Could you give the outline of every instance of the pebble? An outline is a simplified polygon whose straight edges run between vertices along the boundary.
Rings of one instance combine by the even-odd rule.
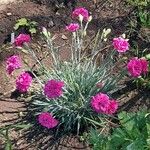
[[[5,14],[8,16],[11,16],[13,14],[9,12]]]
[[[64,40],[67,40],[68,38],[64,35],[63,34],[61,38]]]

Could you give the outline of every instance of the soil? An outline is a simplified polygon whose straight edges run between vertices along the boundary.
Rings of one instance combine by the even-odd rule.
[[[17,1],[13,3],[6,3],[0,6],[0,44],[2,45],[0,51],[0,91],[0,127],[6,125],[19,121],[22,117],[19,115],[26,112],[27,106],[26,102],[19,97],[19,98],[13,96],[13,92],[15,91],[15,79],[22,70],[20,69],[11,77],[6,75],[5,66],[5,59],[9,56],[17,53],[28,62],[31,66],[34,65],[33,59],[29,57],[29,55],[21,51],[17,50],[9,44],[10,38],[10,34],[14,31],[13,27],[17,19],[24,17],[38,22],[38,31],[40,31],[43,26],[48,28],[48,30],[55,34],[56,38],[55,40],[57,44],[61,46],[61,56],[62,60],[69,59],[69,52],[70,34],[65,31],[64,29],[67,24],[71,22],[70,15],[73,7],[69,5],[64,7],[56,8],[55,5],[47,4],[42,4],[32,1],[27,0],[25,1]],[[93,16],[93,20],[89,27],[89,39],[91,34],[96,32],[100,29],[107,28],[111,28],[112,32],[115,36],[120,35],[127,30],[128,18],[133,8],[126,9],[124,0],[112,0],[110,1],[98,1],[96,7],[93,3],[93,1],[79,2],[76,4],[79,6],[83,6],[87,8]],[[51,137],[49,136],[41,138],[40,136],[34,140],[29,141],[22,135],[25,135],[27,131],[22,133],[19,133],[15,131],[12,131],[11,134],[14,144],[15,149],[26,150],[32,150],[39,149],[43,150],[50,149],[61,149],[65,150],[82,149],[87,150],[91,148],[85,143],[79,141],[78,137],[71,136],[61,139],[59,146],[55,143],[53,148],[49,145],[43,144],[48,142]],[[126,84],[125,88],[120,90],[115,96],[120,102],[121,108],[120,110],[134,111],[138,111],[142,108],[150,108],[149,91],[138,90],[130,84]],[[36,48],[39,45],[44,44],[38,41],[40,40],[38,33],[33,38],[34,43],[32,46]],[[48,66],[51,60],[50,56],[43,61]],[[42,57],[41,55],[41,51],[37,51],[38,57]],[[61,38],[65,35],[66,39]],[[27,67],[24,63],[25,69]]]

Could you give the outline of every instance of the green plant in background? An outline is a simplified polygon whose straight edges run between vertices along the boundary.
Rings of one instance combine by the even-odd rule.
[[[140,21],[142,26],[147,27],[147,28],[150,27],[150,12],[147,11],[149,10],[145,10],[139,9],[138,14]]]
[[[108,136],[105,136],[98,132],[98,130],[92,129],[91,130],[89,134],[89,142],[92,147],[93,150],[109,150],[108,140]]]
[[[90,144],[94,145],[93,146],[93,150],[149,150],[150,148],[150,113],[142,112],[134,113],[130,113],[122,112],[118,115],[119,123],[120,123],[119,127],[115,128],[114,127],[110,133],[111,134],[99,134],[99,132],[95,130],[91,130],[89,138]]]
[[[148,0],[127,0],[127,2],[134,6],[143,7],[148,6],[150,1]]]
[[[7,150],[13,150],[13,146],[10,138],[10,135],[9,135],[12,129],[16,130],[27,129],[28,129],[33,125],[29,124],[17,124],[15,125],[9,125],[4,127],[0,127],[0,138],[1,136],[3,140],[4,138],[4,149]]]
[[[4,146],[5,150],[12,150],[12,145],[11,140],[9,136],[9,128],[0,128],[0,137],[1,137],[4,139],[5,143],[4,145],[6,146]]]
[[[143,7],[147,7],[148,6],[150,1],[148,0],[127,0],[128,3],[134,6]]]
[[[128,4],[129,4],[135,7],[136,8],[135,11],[136,15],[139,19],[139,24],[140,22],[141,26],[148,27],[150,27],[150,17],[149,8],[150,0],[127,0]]]
[[[21,29],[19,28],[23,28],[27,31],[32,34],[35,34],[37,31],[37,22],[33,21],[30,20],[25,18],[22,18],[17,20],[15,25],[14,28],[16,30]]]

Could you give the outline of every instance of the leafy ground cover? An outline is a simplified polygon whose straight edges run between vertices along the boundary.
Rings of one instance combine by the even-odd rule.
[[[129,114],[131,113],[121,112],[119,115],[120,123],[119,127],[115,127],[111,132],[112,132],[109,137],[108,133],[107,136],[103,134],[107,134],[104,131],[103,129],[100,133],[93,130],[91,130],[90,139],[91,144],[95,145],[94,146],[93,150],[98,150],[100,149],[107,150],[130,149],[148,150],[150,147],[149,139],[150,135],[149,121],[149,113],[143,112],[142,111],[135,114],[136,113]],[[104,133],[102,134],[102,132],[104,132]]]
[[[81,76],[80,67],[76,65],[76,72],[73,73],[79,76],[76,78],[67,71],[74,69],[69,64],[55,70],[58,70],[51,74],[50,72],[46,73],[43,67],[37,68],[37,64],[44,63],[47,69],[51,69],[51,65],[58,66],[53,63],[53,59],[47,51],[46,43],[40,38],[40,32],[43,26],[47,27],[53,36],[53,40],[55,49],[60,48],[60,55],[61,61],[69,61],[71,57],[69,54],[71,45],[71,34],[65,30],[65,26],[71,22],[70,16],[73,6],[69,6],[65,8],[61,8],[61,6],[49,5],[46,1],[41,4],[27,1],[23,3],[17,3],[11,4],[2,12],[1,16],[2,20],[1,25],[1,43],[8,43],[2,46],[0,53],[1,61],[2,64],[1,69],[2,74],[1,79],[1,86],[0,90],[1,96],[1,124],[4,128],[1,129],[2,137],[6,142],[7,149],[11,149],[10,143],[12,143],[14,149],[36,149],[49,149],[53,145],[55,150],[58,145],[59,149],[64,149],[64,144],[67,149],[75,149],[79,148],[84,149],[91,149],[84,138],[82,139],[83,135],[88,133],[85,127],[86,125],[96,127],[101,124],[108,124],[108,129],[110,128],[111,124],[116,123],[116,119],[111,119],[108,117],[104,117],[104,122],[100,116],[100,121],[97,120],[91,109],[88,105],[91,95],[87,96],[90,92],[94,96],[98,91],[91,92],[88,85],[84,87],[88,82],[92,82],[90,86],[93,88],[101,74],[97,74],[106,71],[101,78],[105,81],[104,85],[100,84],[97,86],[104,86],[104,89],[100,90],[101,92],[108,93],[110,100],[117,99],[119,103],[119,108],[118,112],[125,110],[129,112],[136,112],[145,107],[148,111],[150,106],[149,99],[149,91],[142,88],[149,88],[149,76],[146,69],[141,68],[138,73],[132,70],[132,65],[128,65],[131,75],[135,77],[134,84],[130,79],[128,74],[123,80],[119,81],[119,89],[114,92],[108,91],[106,87],[110,84],[106,84],[107,80],[108,70],[106,68],[99,72],[89,72],[95,76],[96,76],[96,81],[88,80],[82,83],[79,82],[79,77]],[[119,60],[121,58],[123,62],[116,65],[117,66],[113,72],[113,76],[117,75],[127,62],[132,57],[139,57],[139,59],[136,58],[131,64],[138,62],[140,67],[143,57],[149,58],[149,45],[149,30],[147,21],[148,15],[144,12],[148,10],[144,3],[142,10],[130,1],[119,1],[97,2],[97,6],[94,5],[92,1],[88,2],[80,2],[76,5],[86,7],[90,12],[93,18],[89,25],[87,32],[87,37],[85,41],[85,46],[81,49],[86,51],[86,56],[93,56],[92,50],[94,46],[94,42],[99,36],[96,32],[100,31],[100,35],[103,35],[104,40],[111,41],[107,44],[97,48],[99,51],[105,45],[104,50],[100,53],[96,60],[96,70],[101,66],[102,60],[112,51],[111,42],[114,37],[122,36],[122,38],[129,38],[130,46],[130,50],[125,54],[118,56],[117,55],[113,56],[113,61]],[[58,80],[63,74],[64,78],[65,84],[72,84],[66,88],[62,101],[66,100],[69,101],[68,105],[74,113],[70,113],[72,120],[67,122],[68,111],[63,112],[64,103],[59,101],[55,103],[44,103],[45,101],[42,94],[37,92],[39,97],[34,97],[35,89],[39,89],[38,83],[34,82],[30,90],[25,95],[15,90],[15,81],[17,77],[22,71],[22,69],[16,71],[13,76],[6,76],[5,59],[14,54],[19,54],[24,62],[23,63],[23,71],[32,68],[28,73],[32,77],[42,77],[48,74]],[[43,111],[52,111],[54,116],[61,122],[59,130],[51,131],[39,126],[39,124],[34,124],[34,127],[27,129],[32,121],[36,123],[36,118],[33,117],[33,110],[36,115]],[[19,49],[14,48],[10,43],[10,35],[12,31],[15,32],[15,37],[21,33],[26,33],[32,36],[32,44],[30,45],[38,59],[33,59],[27,48]],[[65,135],[58,139],[54,138],[53,133],[59,133],[64,130],[65,125],[70,134]],[[18,30],[19,25],[23,23],[18,21],[19,18],[26,18],[24,27]],[[107,32],[102,28],[111,29],[111,33],[108,39],[104,37]],[[78,103],[70,103],[69,100],[73,98],[78,99]],[[43,32],[47,39],[50,38],[47,31]],[[7,125],[19,122],[18,126],[7,126]],[[34,98],[39,100],[32,104],[31,102]],[[132,149],[133,144],[128,142],[128,146]],[[14,132],[19,128],[24,128],[26,129]],[[46,83],[47,78],[42,81],[42,84]],[[94,67],[89,67],[88,70],[94,70]],[[108,113],[108,111],[99,111],[102,113]],[[83,85],[81,89],[78,88],[80,84]],[[29,10],[24,11],[24,8],[29,8]],[[83,80],[87,74],[83,74]],[[72,96],[67,100],[68,96],[75,94]],[[20,89],[19,82],[18,80],[18,89]],[[83,107],[85,103],[87,110]],[[80,49],[76,44],[75,48]],[[124,37],[123,33],[125,33],[127,37]],[[77,58],[73,62],[79,61]],[[35,62],[40,59],[40,63]],[[8,69],[10,74],[12,69]],[[48,118],[53,117],[48,114]],[[33,30],[38,32],[31,33]],[[50,98],[49,93],[46,97]],[[55,125],[58,124],[54,119]],[[66,73],[60,73],[66,70]],[[146,34],[142,31],[146,30]],[[15,67],[19,69],[19,65]],[[76,132],[77,136],[73,136]],[[122,8],[120,11],[119,5]],[[68,25],[68,30],[71,29]],[[98,111],[94,106],[93,108]]]

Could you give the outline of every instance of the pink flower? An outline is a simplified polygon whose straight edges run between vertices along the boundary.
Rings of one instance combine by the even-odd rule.
[[[16,89],[20,91],[21,92],[27,92],[27,91],[31,84],[32,80],[32,78],[29,73],[24,72],[22,73],[21,74],[17,79],[16,82]]]
[[[106,113],[108,109],[109,103],[109,98],[106,94],[100,93],[92,97],[91,104],[91,106],[93,109],[94,110],[98,113]]]
[[[7,70],[8,74],[12,74],[12,73],[15,69],[19,69],[21,66],[21,60],[19,56],[18,55],[14,55],[10,57],[6,60],[6,72]]]
[[[111,114],[110,115],[114,113],[115,113],[118,108],[118,104],[117,101],[113,100],[110,100],[109,102],[108,111],[107,109],[107,114]]]
[[[145,58],[141,58],[140,60],[142,67],[142,71],[143,73],[147,73],[148,71],[148,62]]]
[[[28,43],[32,40],[31,39],[30,35],[26,34],[20,34],[15,40],[14,42],[15,46],[19,46],[20,48],[24,43]]]
[[[134,77],[138,77],[139,76],[143,73],[149,72],[148,71],[148,64],[147,60],[142,58],[140,59],[139,60],[136,56],[135,58],[133,58],[128,62],[127,67],[128,71],[130,74],[131,75]]]
[[[142,71],[142,67],[141,63],[139,59],[135,57],[136,58],[133,58],[128,62],[127,67],[128,71],[133,77],[137,77],[141,75]]]
[[[57,126],[59,122],[54,118],[53,117],[50,113],[46,112],[41,113],[38,117],[38,122],[43,126],[49,129],[53,128]]]
[[[92,97],[91,101],[91,105],[92,109],[98,113],[106,114],[110,114],[110,115],[116,112],[116,111],[118,107],[118,103],[114,100],[110,100],[108,96],[106,94],[101,93],[97,94],[98,95]]]
[[[129,50],[129,45],[128,40],[121,37],[117,37],[119,38],[114,38],[113,41],[113,45],[116,50],[120,53],[127,52],[125,51]]]
[[[64,82],[62,81],[54,80],[50,80],[45,84],[44,89],[44,93],[47,97],[51,99],[56,98],[62,96],[63,92],[62,89],[64,86]]]
[[[71,32],[76,32],[79,28],[79,24],[77,23],[73,23],[69,24],[67,27],[66,25],[66,30],[70,31]]]
[[[72,13],[72,17],[75,18],[79,17],[79,15],[82,15],[84,20],[86,20],[87,21],[89,17],[89,13],[88,10],[84,9],[86,8],[78,7],[80,8],[76,8]]]

